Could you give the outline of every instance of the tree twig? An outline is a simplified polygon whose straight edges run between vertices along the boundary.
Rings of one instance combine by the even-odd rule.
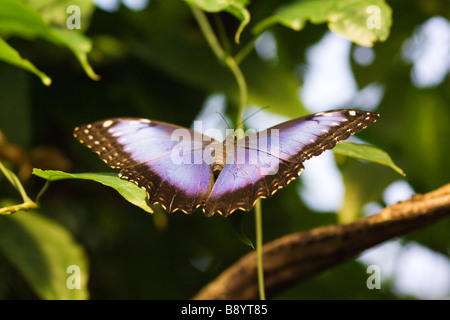
[[[387,240],[424,227],[434,222],[450,216],[450,183],[436,190],[423,195],[415,195],[410,199],[387,207],[379,213],[348,224],[327,226],[288,235],[266,244],[263,252],[266,295],[270,297],[303,280],[353,257],[364,250]],[[200,291],[193,299],[258,299],[257,268],[256,254],[252,252],[243,257]]]

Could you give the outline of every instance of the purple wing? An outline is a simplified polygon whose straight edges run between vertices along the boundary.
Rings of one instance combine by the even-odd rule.
[[[185,128],[166,123],[144,119],[118,118],[93,123],[75,128],[74,135],[80,142],[99,154],[100,158],[110,166],[121,169],[120,176],[135,183],[146,190],[148,195],[148,201],[150,205],[158,203],[168,212],[180,211],[190,213],[203,203],[207,197],[213,185],[213,178],[210,166],[202,160],[202,151],[210,138]],[[189,135],[189,139],[181,139],[180,135]]]
[[[291,120],[240,140],[229,148],[224,143],[223,147],[227,156],[209,152],[211,146],[217,146],[218,142],[192,130],[166,123],[143,119],[123,118],[111,119],[75,128],[74,135],[80,142],[99,154],[100,158],[110,166],[121,169],[120,176],[135,183],[147,191],[149,204],[159,203],[167,212],[182,211],[189,214],[204,203],[204,213],[210,217],[216,212],[227,216],[237,209],[248,211],[252,209],[257,199],[270,197],[278,190],[299,176],[303,169],[303,162],[314,156],[334,147],[337,143],[362,130],[379,118],[376,113],[353,110],[333,110]],[[227,159],[223,167],[217,166],[213,159]]]
[[[300,118],[288,121],[273,127],[267,130],[278,130],[279,134],[279,158],[291,162],[303,162],[328,150],[333,148],[339,142],[347,139],[352,135],[361,131],[377,120],[379,116],[377,113],[358,110],[341,109],[317,113]]]
[[[300,175],[304,168],[303,163],[291,163],[280,159],[264,152],[253,153],[250,149],[237,147],[236,151],[240,150],[245,153],[248,161],[244,162],[238,160],[239,157],[234,156],[234,163],[226,164],[222,170],[207,200],[203,209],[206,216],[211,216],[216,212],[222,215],[227,216],[236,210],[250,211],[258,198],[268,198],[274,194],[277,190],[285,186]],[[254,164],[255,160],[259,163]]]
[[[277,191],[299,176],[304,169],[303,162],[328,150],[333,148],[337,143],[362,130],[377,120],[379,114],[356,110],[333,110],[318,113],[286,122],[242,139],[235,144],[234,153],[228,160],[221,172],[205,204],[204,211],[207,216],[211,216],[216,212],[226,216],[238,209],[248,211],[252,209],[257,199],[270,197]]]

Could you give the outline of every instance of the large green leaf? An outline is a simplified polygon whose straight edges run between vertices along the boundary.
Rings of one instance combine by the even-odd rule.
[[[81,30],[86,30],[89,26],[92,15],[96,8],[95,2],[92,0],[72,0],[68,1],[54,0],[20,0],[39,12],[44,20],[49,24],[53,26],[64,27],[67,25],[68,18],[75,13],[73,6],[77,6],[80,10],[81,15],[80,24]]]
[[[254,27],[253,32],[257,34],[261,33],[274,24],[278,23],[297,31],[302,30],[308,20],[314,24],[327,23],[330,30],[338,33],[356,43],[362,46],[373,46],[374,42],[379,41],[385,41],[389,35],[392,22],[392,10],[384,0],[305,0],[301,1],[296,1],[280,8],[275,14],[261,21]]]
[[[57,44],[61,44],[60,39],[51,27],[45,22],[40,14],[35,10],[22,2],[15,0],[2,0],[0,3],[0,31],[3,36],[16,35],[26,39],[30,39],[41,38]]]
[[[82,247],[75,241],[68,231],[55,222],[34,211],[0,218],[0,249],[2,254],[22,275],[37,295],[43,299],[87,299],[89,295],[87,284],[89,273],[87,257]],[[79,288],[69,288],[68,283],[72,284],[72,273],[68,266],[78,266],[79,274]]]
[[[31,40],[38,38],[46,40],[56,45],[66,47],[73,52],[89,77],[98,81],[98,77],[87,62],[87,54],[91,49],[90,40],[81,33],[77,29],[69,30],[62,27],[60,29],[51,27],[43,18],[40,13],[33,8],[22,2],[13,0],[2,0],[0,3],[0,35],[5,36],[15,36]],[[49,85],[51,80],[30,63],[21,59],[17,52],[3,41],[0,48],[0,59],[6,62],[11,63],[34,73],[40,77],[44,84]]]
[[[118,191],[126,200],[148,212],[153,214],[153,210],[147,205],[146,200],[146,191],[140,188],[135,184],[129,181],[119,178],[117,174],[113,173],[82,173],[74,174],[53,170],[41,170],[36,168],[32,170],[34,174],[49,181],[54,181],[66,179],[79,179],[95,181],[110,187]]]

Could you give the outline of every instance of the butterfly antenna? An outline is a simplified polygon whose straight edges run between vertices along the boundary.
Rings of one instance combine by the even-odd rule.
[[[250,118],[259,112],[265,109],[269,108],[269,106],[264,106],[266,107],[263,107],[251,114],[244,119],[239,125],[244,123]]]
[[[226,119],[225,118],[220,112],[216,111],[217,114],[219,114],[227,126],[229,130],[230,129],[231,129]]]

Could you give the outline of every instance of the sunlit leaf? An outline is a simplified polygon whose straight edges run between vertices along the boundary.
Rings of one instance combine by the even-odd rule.
[[[43,19],[49,24],[53,26],[66,27],[68,19],[75,13],[72,6],[77,6],[79,9],[81,14],[80,25],[82,31],[86,30],[89,26],[92,14],[96,8],[95,2],[91,0],[72,0],[68,1],[54,0],[20,0],[40,13]]]
[[[330,30],[342,35],[359,45],[371,47],[377,41],[385,41],[389,35],[392,22],[392,11],[388,4],[383,0],[343,0],[339,1],[331,0],[304,0],[302,1],[296,1],[282,7],[271,16],[261,21],[254,27],[253,32],[259,34],[274,24],[278,23],[297,31],[303,29],[307,21],[316,24],[327,23]]]
[[[51,27],[42,17],[39,12],[26,4],[18,1],[10,0],[2,0],[0,3],[0,35],[7,36],[15,36],[30,40],[40,38],[48,41],[56,45],[66,47],[71,50],[80,62],[87,75],[93,79],[98,81],[98,76],[94,73],[87,60],[87,54],[91,49],[90,41],[76,29],[70,30],[59,30]],[[7,62],[23,68],[36,74],[41,77],[46,85],[50,85],[50,79],[42,76],[46,76],[34,67],[28,62],[20,62],[19,56],[12,60],[13,53],[10,49],[5,49],[5,43],[2,44],[4,54],[6,53],[7,59],[1,59]]]

